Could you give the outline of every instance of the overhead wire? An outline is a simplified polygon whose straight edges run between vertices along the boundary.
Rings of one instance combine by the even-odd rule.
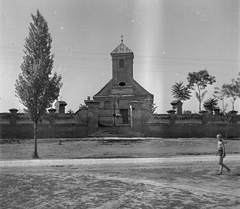
[[[234,69],[239,67],[239,60],[214,59],[192,58],[170,57],[157,56],[139,55],[135,55],[135,64],[136,66],[144,64],[153,65],[177,66],[194,66],[207,67],[230,68],[234,68]],[[69,50],[65,51],[61,50],[52,50],[54,57],[55,61],[61,60],[64,62],[68,62],[72,60],[76,60],[81,61],[90,62],[94,61],[99,62],[110,62],[109,53],[99,52],[85,52]],[[23,49],[20,47],[12,47],[0,46],[0,53],[12,57],[23,57],[24,53],[17,52],[16,49]],[[9,63],[0,62],[1,64],[6,65],[17,65],[11,62]],[[95,55],[106,57],[91,57]],[[69,67],[67,68],[79,68],[81,67]],[[148,72],[159,72],[159,70],[153,71]],[[99,68],[95,68],[98,69],[103,70],[105,69]],[[94,68],[86,68],[89,69],[96,69]],[[135,71],[140,71],[139,69]]]

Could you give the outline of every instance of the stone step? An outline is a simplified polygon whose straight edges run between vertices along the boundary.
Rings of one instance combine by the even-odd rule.
[[[133,130],[132,129],[130,126],[130,125],[126,126],[100,126],[98,130],[93,135],[92,133],[92,137],[144,137],[144,133],[143,135],[141,132]]]

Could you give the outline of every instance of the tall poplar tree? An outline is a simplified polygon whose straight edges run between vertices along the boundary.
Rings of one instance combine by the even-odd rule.
[[[61,80],[61,76],[59,76],[55,73],[52,73],[53,63],[53,54],[51,54],[51,46],[52,40],[51,35],[49,31],[48,25],[45,19],[38,10],[36,16],[32,15],[31,14],[33,22],[30,24],[29,31],[29,35],[25,40],[23,62],[21,66],[21,71],[15,85],[16,95],[20,100],[21,103],[26,107],[26,111],[29,115],[34,124],[34,149],[33,158],[38,158],[37,145],[37,136],[38,124],[41,118],[45,113],[47,108],[51,107],[54,100],[58,98],[61,86],[62,86]]]

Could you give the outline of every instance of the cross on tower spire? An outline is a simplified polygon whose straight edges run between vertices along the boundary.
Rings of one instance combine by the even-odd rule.
[[[121,43],[123,43],[123,37],[125,36],[121,35]]]

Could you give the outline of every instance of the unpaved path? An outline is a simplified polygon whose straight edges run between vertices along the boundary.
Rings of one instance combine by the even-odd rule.
[[[0,161],[0,167],[12,167],[45,166],[54,166],[77,165],[87,165],[91,166],[98,165],[107,165],[112,164],[110,165],[125,164],[136,165],[163,164],[175,165],[186,164],[193,164],[201,162],[203,163],[212,162],[218,162],[218,157],[214,155],[204,155],[202,156],[182,156],[166,158],[115,158],[107,159],[109,158],[93,159],[50,159],[52,160],[46,159],[23,160],[8,160]],[[224,162],[238,163],[240,164],[240,154],[231,154],[225,158]]]

